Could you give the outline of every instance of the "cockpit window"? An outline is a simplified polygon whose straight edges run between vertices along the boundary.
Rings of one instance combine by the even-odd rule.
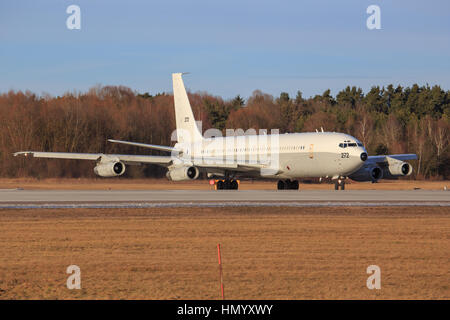
[[[360,143],[350,142],[346,143],[341,143],[340,142],[339,147],[344,148],[351,147],[355,147],[360,146],[360,147],[364,146]]]

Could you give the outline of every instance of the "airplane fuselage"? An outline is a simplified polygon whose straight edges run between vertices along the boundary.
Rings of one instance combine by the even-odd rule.
[[[367,153],[362,144],[355,138],[347,134],[331,132],[312,132],[308,133],[298,133],[274,135],[252,135],[208,138],[192,145],[185,153],[193,158],[206,160],[211,159],[221,159],[225,165],[228,162],[246,164],[266,163],[274,169],[265,174],[261,173],[261,177],[272,178],[284,178],[289,179],[311,177],[325,177],[336,178],[340,176],[346,176],[358,170],[364,163]]]

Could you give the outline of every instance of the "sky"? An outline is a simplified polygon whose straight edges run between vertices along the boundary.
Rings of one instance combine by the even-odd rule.
[[[334,95],[348,85],[361,87],[366,93],[373,85],[385,86],[389,84],[409,86],[415,83],[432,85],[437,84],[446,90],[450,90],[450,0],[412,1],[363,0],[247,1],[186,0],[182,1],[94,0],[16,0],[0,2],[0,94],[12,90],[30,90],[38,94],[62,95],[66,92],[83,92],[96,85],[124,85],[138,92],[172,92],[171,72],[191,72],[184,77],[186,87],[193,92],[206,92],[228,99],[239,94],[246,98],[256,89],[277,96],[282,92],[288,92],[293,98],[299,89],[305,97],[321,94],[329,88]],[[368,5],[380,6],[381,29],[369,30],[366,25]],[[81,29],[67,29],[66,21],[70,15],[65,10],[71,5],[79,5],[81,14]]]

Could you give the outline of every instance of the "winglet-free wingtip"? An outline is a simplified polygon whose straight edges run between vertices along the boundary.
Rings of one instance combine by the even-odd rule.
[[[16,152],[12,155],[15,157],[19,155],[24,155],[26,157],[33,154],[33,152],[29,151],[19,151],[21,152]]]

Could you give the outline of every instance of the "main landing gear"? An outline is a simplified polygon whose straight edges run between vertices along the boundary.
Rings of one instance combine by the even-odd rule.
[[[224,179],[222,180],[216,180],[215,183],[215,189],[218,190],[238,190],[239,184],[237,180],[231,179]]]
[[[345,190],[345,180],[343,179],[339,179],[335,180],[335,190]]]
[[[299,182],[296,180],[290,181],[292,180],[279,180],[277,184],[277,189],[280,190],[298,190],[299,188]]]

